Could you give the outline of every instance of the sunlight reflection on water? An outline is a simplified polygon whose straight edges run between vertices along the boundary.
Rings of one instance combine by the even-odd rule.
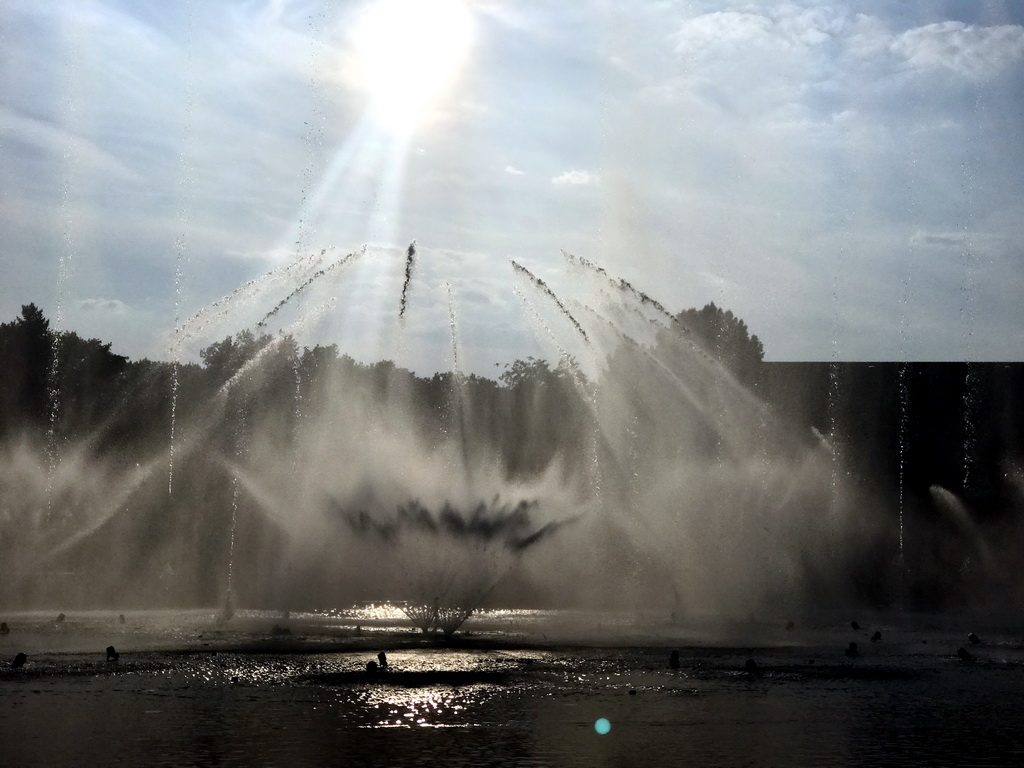
[[[456,689],[445,687],[405,690],[395,689],[372,689],[366,692],[365,705],[379,712],[382,717],[372,727],[468,727],[472,725],[463,719],[456,721],[452,719],[452,715],[459,715],[485,699],[488,695],[488,686],[472,686]]]
[[[156,753],[162,765],[328,764],[335,753],[360,766],[410,764],[444,752],[450,765],[615,765],[641,753],[645,764],[768,764],[781,766],[870,764],[1007,764],[1023,755],[1017,716],[1024,704],[1024,646],[1017,634],[986,633],[970,664],[961,663],[954,652],[966,635],[961,629],[883,626],[885,641],[875,644],[841,625],[795,633],[764,628],[766,643],[742,645],[680,645],[681,667],[670,668],[668,647],[653,635],[641,643],[603,646],[498,643],[492,634],[484,642],[446,645],[400,632],[342,639],[320,652],[312,627],[330,627],[347,617],[291,613],[292,636],[272,637],[267,629],[285,619],[277,612],[241,612],[241,621],[217,626],[211,613],[128,617],[132,630],[116,637],[121,660],[108,664],[102,652],[110,638],[110,616],[69,616],[65,627],[54,631],[45,616],[36,628],[16,616],[16,633],[0,640],[0,650],[14,652],[11,642],[29,647],[29,662],[20,670],[0,669],[0,737],[13,765],[149,764]],[[366,662],[387,651],[389,672],[366,673]],[[842,652],[851,636],[864,641],[860,657],[850,661]],[[600,717],[614,725],[605,736],[594,731]],[[167,640],[169,631],[190,640],[185,648]],[[758,674],[743,669],[749,657],[757,658]],[[56,739],[49,724],[61,722],[62,732]]]

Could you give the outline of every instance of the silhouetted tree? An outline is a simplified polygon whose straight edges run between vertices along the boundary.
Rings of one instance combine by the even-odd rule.
[[[691,308],[676,314],[676,319],[685,332],[692,334],[705,349],[714,355],[734,373],[740,380],[749,385],[759,384],[764,354],[763,344],[757,336],[750,334],[745,322],[728,310],[721,309],[713,303],[709,303],[699,310]]]
[[[11,323],[0,324],[0,351],[2,362],[3,417],[8,426],[42,424],[48,417],[49,377],[54,351],[54,340],[49,321],[34,303],[21,306],[21,316]]]
[[[111,414],[125,398],[126,394],[120,384],[119,377],[127,365],[127,358],[111,352],[110,343],[105,344],[96,339],[85,340],[73,332],[62,332],[57,336],[55,346],[57,361],[53,369],[56,379],[52,384],[54,393],[58,401],[59,424],[55,425],[65,434],[85,433]]]
[[[510,400],[507,410],[508,436],[503,446],[510,475],[533,474],[544,470],[557,455],[561,456],[567,468],[585,455],[582,447],[587,430],[587,414],[581,391],[589,385],[579,371],[575,358],[565,357],[554,370],[546,360],[531,357],[525,360],[517,360],[507,366],[500,379],[507,389]]]
[[[200,357],[213,380],[219,384],[229,379],[237,373],[248,363],[255,358],[258,353],[274,339],[268,334],[257,335],[247,329],[235,335],[214,343],[200,351]]]

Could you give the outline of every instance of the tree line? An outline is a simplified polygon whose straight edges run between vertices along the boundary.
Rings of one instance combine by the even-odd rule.
[[[282,404],[324,396],[325,381],[339,379],[379,400],[389,392],[407,394],[415,420],[428,433],[458,417],[465,421],[459,426],[468,440],[486,439],[500,447],[512,474],[543,468],[555,452],[572,453],[581,427],[577,388],[585,381],[575,360],[565,359],[556,364],[534,358],[507,363],[496,380],[441,371],[425,378],[397,366],[392,361],[358,362],[332,344],[301,348],[293,337],[241,331],[201,349],[198,364],[131,359],[112,351],[110,342],[83,338],[73,331],[54,331],[43,311],[34,302],[23,306],[20,316],[0,326],[0,441],[24,434],[64,441],[89,438],[96,453],[146,451],[170,433],[172,416],[186,422],[225,390],[234,407],[256,414],[280,409],[286,421],[295,419]],[[746,381],[756,381],[763,359],[763,348],[741,320],[713,305],[680,313],[677,320],[692,329]]]
[[[95,454],[147,452],[168,439],[173,417],[187,423],[220,396],[238,413],[278,413],[282,428],[294,428],[305,403],[310,411],[318,398],[332,397],[328,382],[340,382],[375,403],[400,395],[408,402],[408,414],[426,437],[458,431],[474,447],[502,455],[510,475],[540,471],[557,454],[580,455],[588,416],[580,406],[580,392],[600,384],[586,380],[575,360],[519,359],[505,365],[497,379],[443,372],[421,377],[388,361],[358,362],[332,344],[301,348],[294,338],[242,331],[202,348],[197,364],[131,359],[111,351],[111,344],[66,331],[55,332],[41,308],[30,302],[14,320],[0,324],[0,442],[26,435],[60,441],[88,439]],[[738,316],[713,304],[681,311],[655,343],[667,348],[669,332],[697,344],[803,436],[812,429],[834,438],[858,471],[889,487],[903,479],[918,493],[934,483],[984,497],[986,513],[1010,503],[997,479],[1022,451],[1021,365],[1012,363],[766,363],[763,344]],[[630,363],[619,349],[605,362],[611,376]],[[719,385],[714,378],[706,385],[708,398]]]

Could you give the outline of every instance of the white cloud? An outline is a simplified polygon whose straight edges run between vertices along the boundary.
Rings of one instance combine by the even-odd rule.
[[[552,183],[556,185],[589,185],[598,183],[598,176],[590,172],[573,169],[552,178]]]
[[[810,9],[787,3],[760,6],[748,4],[743,11],[724,11],[708,13],[678,21],[669,41],[674,55],[673,76],[647,85],[646,96],[664,104],[691,97],[720,116],[763,122],[766,116],[795,103],[821,105],[831,112],[844,74],[838,58],[849,36],[859,26],[843,9],[826,6]]]
[[[889,59],[889,47],[892,41],[892,34],[883,21],[877,17],[863,14],[858,14],[853,20],[848,31],[845,42],[846,52],[855,60],[859,62],[875,62]]]
[[[829,5],[807,9],[791,3],[763,5],[750,4],[743,9],[708,13],[681,20],[671,39],[675,53],[684,66],[687,81],[707,81],[719,89],[736,79],[749,86],[752,73],[756,73],[757,90],[763,91],[792,81],[806,85],[834,81],[829,88],[870,71],[875,79],[891,74],[901,67],[921,71],[946,70],[973,80],[985,80],[1024,60],[1024,25],[979,26],[951,20],[916,27],[896,33],[885,20],[873,15],[849,13],[841,7]]]
[[[892,52],[907,62],[912,68],[922,70],[947,69],[970,79],[983,80],[993,76],[1024,58],[1024,27],[1017,25],[980,27],[956,21],[946,21],[911,29],[895,37],[891,45]]]
[[[506,165],[505,170],[508,174],[512,175],[517,176],[525,175],[525,172],[519,169],[518,169],[511,165]]]
[[[795,50],[805,50],[822,44],[845,31],[849,22],[845,14],[830,7],[807,9],[788,4],[768,7],[761,13],[746,11],[726,11],[710,13],[684,20],[674,37],[676,52],[685,55],[697,55],[730,49],[755,47],[760,48],[768,47]]]
[[[770,21],[765,17],[758,14],[730,11],[705,14],[685,21],[675,36],[676,48],[677,53],[690,55],[703,52],[713,47],[732,43],[744,44],[770,36]]]

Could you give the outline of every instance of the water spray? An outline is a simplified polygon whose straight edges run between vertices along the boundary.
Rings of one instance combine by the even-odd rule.
[[[277,303],[256,325],[256,329],[264,329],[269,321],[273,317],[293,299],[308,288],[312,284],[330,273],[348,266],[355,260],[364,255],[367,249],[365,245],[358,251],[351,252],[332,264],[317,271]]]
[[[408,295],[413,275],[415,265],[416,247],[416,242],[414,239],[409,245],[406,252],[404,279],[400,300],[399,313],[399,321],[404,320],[407,305]]]
[[[575,317],[569,311],[558,297],[548,286],[543,280],[536,276],[525,267],[514,260],[511,260],[511,264],[516,272],[524,275],[545,295],[553,301],[562,313],[572,324],[580,335],[585,341],[589,341],[587,334]]]

